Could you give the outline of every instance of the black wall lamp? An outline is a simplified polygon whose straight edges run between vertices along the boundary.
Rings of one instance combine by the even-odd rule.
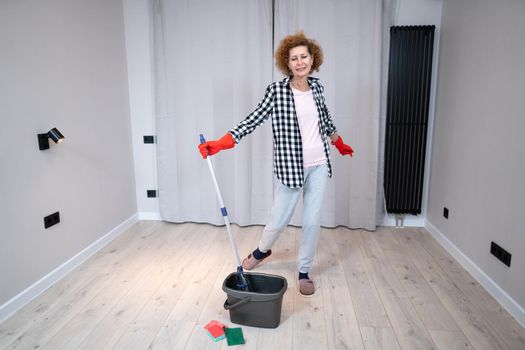
[[[49,149],[49,138],[53,140],[55,143],[59,143],[63,141],[64,137],[57,128],[53,128],[46,133],[42,134],[38,134],[39,149],[42,150]]]

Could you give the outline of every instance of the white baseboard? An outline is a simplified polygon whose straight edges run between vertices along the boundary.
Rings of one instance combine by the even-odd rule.
[[[411,215],[407,215],[404,220],[403,222],[403,226],[408,227],[425,227],[425,218],[422,218]],[[396,223],[395,216],[391,215],[385,214],[383,218],[382,226],[392,227],[396,227]]]
[[[135,214],[129,218],[70,259],[29,287],[2,305],[0,305],[0,322],[4,321],[22,307],[38,296],[73,270],[124,232],[138,221],[138,215]]]
[[[141,221],[145,221],[149,220],[154,221],[161,221],[162,219],[159,212],[139,212],[138,215],[138,219]]]
[[[463,253],[430,222],[426,221],[425,227],[430,233],[443,247],[443,248],[457,260],[463,268],[469,272],[503,307],[525,328],[525,309],[520,305],[470,259]]]

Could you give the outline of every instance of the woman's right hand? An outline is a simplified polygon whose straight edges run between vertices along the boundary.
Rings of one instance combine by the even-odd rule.
[[[204,159],[206,159],[208,155],[213,155],[217,153],[222,150],[233,148],[235,144],[234,140],[231,134],[228,131],[223,137],[218,140],[214,141],[208,141],[198,145],[199,151]]]

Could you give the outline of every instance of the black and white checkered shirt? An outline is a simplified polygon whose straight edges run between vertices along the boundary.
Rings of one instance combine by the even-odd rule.
[[[290,85],[290,78],[288,77],[281,81],[270,84],[267,88],[264,97],[255,110],[236,126],[229,131],[237,144],[245,136],[251,133],[257,127],[266,121],[272,115],[273,144],[274,152],[273,170],[279,180],[285,185],[291,188],[299,188],[303,186],[304,178],[303,165],[302,142],[299,126],[296,114],[293,95]],[[313,94],[318,113],[320,134],[323,140],[329,176],[331,177],[330,150],[328,137],[337,132],[325,103],[324,88],[317,78],[308,77],[308,82]]]

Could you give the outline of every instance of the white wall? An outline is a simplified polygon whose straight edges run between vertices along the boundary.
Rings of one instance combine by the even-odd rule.
[[[523,224],[520,220],[525,212],[525,162],[525,142],[523,136],[525,129],[525,70],[523,66],[525,59],[525,2],[516,0],[494,1],[462,0],[464,1],[444,1],[435,125],[427,219],[432,230],[458,252],[458,256],[473,266],[491,293],[500,295],[500,301],[525,323],[525,239]],[[512,253],[512,263],[510,269],[489,253],[491,240]],[[450,209],[449,220],[442,216],[444,206]]]
[[[0,312],[8,302],[90,245],[134,217],[137,212],[131,141],[122,1],[76,1],[58,0],[54,1],[0,1],[0,114],[2,129],[0,140]],[[58,145],[52,143],[49,150],[38,150],[37,133],[46,132],[56,126],[65,136],[65,142]],[[44,230],[43,217],[59,210],[62,223]]]
[[[128,73],[130,104],[130,111],[132,123],[132,134],[133,152],[135,163],[136,193],[138,210],[140,219],[160,219],[158,198],[147,198],[147,190],[158,190],[156,155],[156,144],[144,144],[143,135],[155,135],[154,94],[152,67],[152,43],[149,1],[145,0],[123,0],[125,25],[126,47],[128,62]]]

